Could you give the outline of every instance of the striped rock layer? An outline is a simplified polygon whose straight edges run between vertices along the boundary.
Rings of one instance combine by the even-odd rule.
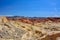
[[[40,17],[31,17],[33,18],[29,17],[15,17],[17,16],[13,17],[10,17],[0,16],[0,40],[60,40],[60,18],[58,17],[46,17],[48,18]]]

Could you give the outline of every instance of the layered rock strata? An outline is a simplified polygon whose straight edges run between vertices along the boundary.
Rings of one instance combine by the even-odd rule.
[[[39,17],[35,18],[31,18],[21,17],[9,17],[1,16],[0,19],[0,40],[60,40],[60,18],[58,17],[53,17],[41,18],[37,18]]]

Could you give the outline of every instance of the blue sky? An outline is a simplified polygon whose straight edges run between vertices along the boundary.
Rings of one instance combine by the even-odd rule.
[[[12,15],[25,16],[35,16],[40,17],[53,16],[60,16],[60,0],[0,0],[0,15]]]

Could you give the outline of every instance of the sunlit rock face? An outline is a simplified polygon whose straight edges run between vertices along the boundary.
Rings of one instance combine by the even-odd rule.
[[[54,18],[50,17],[45,18],[43,17],[23,17],[19,16],[21,17],[17,16],[11,17],[0,16],[0,40],[60,40],[60,18],[58,17],[59,18],[56,17],[52,17]]]

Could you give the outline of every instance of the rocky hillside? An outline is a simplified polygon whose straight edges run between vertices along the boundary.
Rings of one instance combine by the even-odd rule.
[[[0,16],[0,40],[60,40],[60,17],[46,17],[48,18],[40,17],[21,17],[17,16],[11,17]]]

